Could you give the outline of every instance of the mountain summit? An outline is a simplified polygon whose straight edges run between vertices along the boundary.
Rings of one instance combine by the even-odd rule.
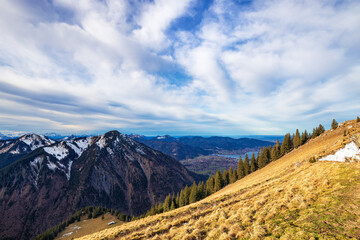
[[[48,228],[59,223],[76,210],[89,205],[106,207],[116,209],[126,214],[137,215],[144,213],[155,203],[163,200],[170,192],[177,192],[184,187],[192,183],[194,179],[186,169],[179,162],[164,154],[135,141],[116,131],[112,131],[100,136],[78,138],[67,141],[56,142],[37,135],[26,135],[13,141],[2,142],[2,153],[10,154],[18,149],[22,156],[0,171],[0,207],[1,211],[0,226],[0,239],[29,239]]]

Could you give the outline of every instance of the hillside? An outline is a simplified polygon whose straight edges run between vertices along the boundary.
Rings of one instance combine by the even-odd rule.
[[[89,235],[78,239],[206,239],[331,239],[360,239],[360,163],[318,161],[314,163],[309,163],[309,159],[314,157],[318,159],[334,153],[350,142],[354,142],[359,146],[360,124],[353,121],[349,121],[342,124],[335,130],[328,130],[320,136],[309,141],[278,160],[234,183],[229,185],[218,192],[198,202],[172,211],[138,220],[116,227]]]

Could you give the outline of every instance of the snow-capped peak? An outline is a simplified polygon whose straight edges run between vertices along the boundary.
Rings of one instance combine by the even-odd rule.
[[[23,142],[30,147],[31,150],[34,150],[40,147],[47,146],[51,145],[52,144],[56,142],[42,135],[31,134],[27,134],[23,136],[19,139],[19,140]]]

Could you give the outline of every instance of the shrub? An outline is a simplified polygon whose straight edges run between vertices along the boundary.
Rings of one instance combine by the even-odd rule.
[[[309,159],[309,163],[315,163],[316,162],[316,158],[314,157],[312,157]]]

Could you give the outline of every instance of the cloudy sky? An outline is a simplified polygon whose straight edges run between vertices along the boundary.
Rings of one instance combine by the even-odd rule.
[[[342,121],[356,118],[360,113],[360,1],[314,0],[216,0],[212,1],[184,0],[77,0],[2,0],[0,13],[0,132],[18,131],[44,133],[48,132],[94,134],[116,129],[124,133],[191,135],[282,134],[297,128],[310,130],[321,122],[328,129],[332,118]]]

